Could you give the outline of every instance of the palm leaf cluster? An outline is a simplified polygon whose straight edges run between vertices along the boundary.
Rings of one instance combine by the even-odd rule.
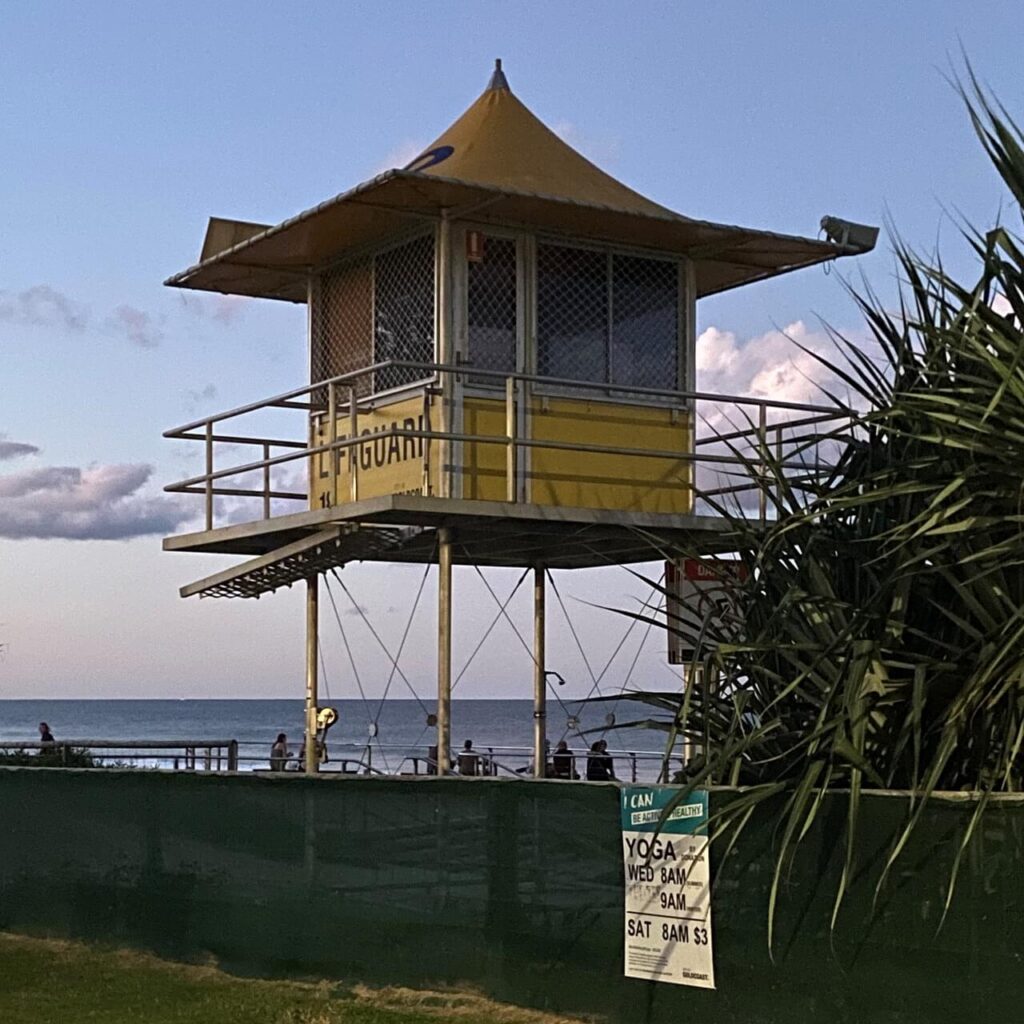
[[[748,466],[765,488],[774,513],[766,528],[758,528],[736,507],[718,509],[729,521],[737,555],[751,569],[747,582],[734,585],[738,614],[716,623],[687,621],[686,611],[670,627],[711,640],[682,695],[638,694],[636,698],[667,712],[660,724],[701,752],[684,780],[689,788],[715,782],[749,787],[731,812],[733,825],[766,796],[784,799],[779,874],[817,812],[823,792],[837,789],[849,792],[846,869],[836,901],[837,912],[853,867],[860,796],[864,788],[911,790],[910,817],[889,858],[893,864],[931,794],[943,789],[976,793],[976,813],[962,840],[965,846],[992,793],[1021,790],[1024,772],[1024,245],[1016,232],[1024,199],[1024,136],[1003,109],[992,104],[972,80],[971,94],[961,91],[983,147],[1011,193],[1013,226],[986,232],[963,231],[977,266],[969,285],[954,279],[939,258],[923,258],[901,244],[896,253],[905,283],[897,309],[887,309],[870,291],[858,298],[878,350],[870,352],[839,339],[843,356],[829,368],[857,395],[860,413],[826,436],[809,432],[791,441],[777,459],[761,452]],[[823,439],[840,452],[824,478],[813,482],[792,472],[802,453],[821,450]]]

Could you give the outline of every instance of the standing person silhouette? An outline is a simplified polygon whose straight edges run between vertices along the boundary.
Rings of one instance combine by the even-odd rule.
[[[271,748],[270,757],[270,771],[284,771],[290,754],[287,748],[287,741],[286,734],[282,732],[278,734],[277,738]]]
[[[56,742],[47,722],[40,722],[38,728],[40,736],[40,741],[43,743],[51,743]]]
[[[607,753],[607,740],[598,740],[591,747],[587,757],[587,767],[586,776],[588,781],[610,781],[615,779],[613,759]]]

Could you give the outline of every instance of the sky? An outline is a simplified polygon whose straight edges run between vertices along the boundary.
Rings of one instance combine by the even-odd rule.
[[[632,187],[687,216],[814,236],[824,213],[893,228],[922,251],[940,245],[952,269],[967,268],[957,218],[985,227],[997,220],[1004,197],[949,81],[967,53],[979,75],[1020,119],[1024,117],[1019,47],[1024,21],[1020,2],[694,3],[80,3],[0,1],[0,545],[0,697],[288,697],[303,693],[303,602],[299,588],[256,601],[182,601],[177,587],[231,563],[221,557],[162,553],[160,537],[195,525],[201,499],[162,494],[162,485],[199,470],[199,452],[160,437],[171,426],[306,383],[304,307],[169,291],[162,280],[196,262],[208,215],[274,224],[415,155],[477,98],[498,56],[517,95],[569,143]],[[897,289],[890,240],[883,238],[875,252],[828,274],[816,267],[705,300],[698,307],[698,387],[812,399],[814,386],[786,334],[813,348],[827,346],[823,322],[858,340],[865,328],[841,278],[864,279],[889,303]],[[594,606],[635,607],[648,591],[635,574],[611,568],[557,574],[558,588],[580,639],[578,647],[552,596],[548,663],[566,678],[565,699],[631,686],[671,687],[678,677],[665,663],[664,637],[648,636],[622,616]],[[338,615],[324,599],[323,646],[328,689],[337,697],[384,692],[390,665],[362,619],[366,615],[393,651],[405,628],[424,571],[420,568],[371,565],[344,569],[347,594],[334,587]],[[498,622],[461,678],[456,697],[527,697],[531,661],[506,622]],[[470,569],[455,571],[457,674],[498,610],[482,579]],[[435,663],[432,577],[428,575],[400,665],[413,690],[431,693]],[[509,606],[514,621],[528,635],[529,603],[525,584]],[[487,583],[504,599],[520,574],[488,571]],[[388,694],[410,696],[400,677]]]

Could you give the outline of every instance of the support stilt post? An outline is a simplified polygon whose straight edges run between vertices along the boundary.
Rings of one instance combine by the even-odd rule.
[[[318,695],[318,574],[306,578],[306,681],[304,745],[305,754],[303,770],[308,774],[316,774],[319,766],[319,759],[316,741],[317,729]]]
[[[450,707],[452,672],[452,528],[443,527],[438,530],[438,665],[437,714],[437,775],[443,775],[451,768],[449,756],[451,747]]]
[[[702,682],[703,674],[702,667],[691,660],[683,667],[682,678],[684,702],[688,691],[690,695],[689,707],[693,707],[694,695]],[[684,731],[681,747],[681,766],[685,771],[691,760],[697,752],[697,747],[689,734],[689,722],[685,720],[682,724]],[[658,781],[668,783],[671,778],[671,771],[667,755]]]
[[[545,620],[545,568],[541,564],[534,567],[534,654],[533,721],[533,774],[535,778],[544,778],[546,774],[546,680],[545,641],[546,637]]]

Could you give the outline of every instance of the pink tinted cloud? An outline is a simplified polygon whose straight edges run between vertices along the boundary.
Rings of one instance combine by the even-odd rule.
[[[11,539],[48,539],[109,540],[168,533],[195,517],[196,509],[193,503],[177,498],[139,493],[152,475],[152,467],[147,465],[94,465],[83,469],[76,467],[46,467],[0,476],[0,537]]]

